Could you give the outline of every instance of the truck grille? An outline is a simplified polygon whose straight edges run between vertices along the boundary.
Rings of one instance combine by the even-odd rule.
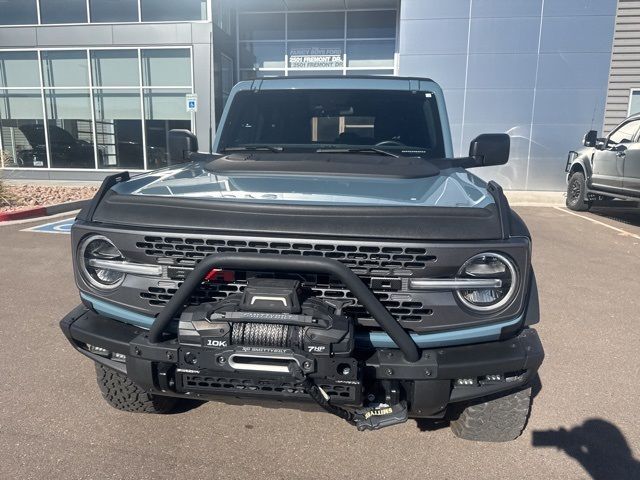
[[[201,238],[166,236],[145,236],[143,240],[136,243],[136,247],[144,251],[146,255],[158,258],[171,258],[174,264],[189,267],[194,266],[199,260],[212,253],[237,252],[310,256],[321,256],[339,261],[346,265],[366,283],[381,302],[399,321],[420,321],[433,312],[404,289],[402,277],[410,275],[412,271],[421,270],[436,260],[436,256],[428,254],[427,249],[411,246],[359,245],[351,243],[292,242],[277,240],[250,240],[215,238]],[[344,313],[359,319],[370,319],[367,311],[354,298],[352,294],[340,281],[325,275],[313,275],[305,274],[293,276],[303,280],[304,285],[310,288],[319,298],[344,300],[353,299],[355,303],[345,308]],[[220,280],[205,282],[191,296],[190,305],[219,300],[243,291],[247,279],[258,274],[254,272],[236,272],[235,281],[227,283]],[[168,302],[181,284],[174,288],[151,287],[139,294],[152,306],[161,307]]]
[[[147,255],[154,257],[164,257],[173,258],[177,264],[192,265],[200,259],[213,253],[234,252],[311,256],[320,256],[337,260],[351,268],[357,275],[372,276],[388,276],[399,270],[420,270],[436,260],[435,256],[428,254],[425,248],[395,246],[360,246],[352,244],[343,244],[277,241],[261,241],[221,239],[145,236],[143,242],[136,243],[136,247],[144,250]]]

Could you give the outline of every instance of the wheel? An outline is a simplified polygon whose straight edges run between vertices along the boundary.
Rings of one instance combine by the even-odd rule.
[[[513,440],[520,436],[526,425],[529,416],[531,405],[531,387],[498,398],[492,397],[487,399],[483,402],[465,406],[457,419],[451,421],[450,425],[453,432],[458,437],[469,440],[489,442],[504,442]]]
[[[101,391],[103,398],[113,407],[117,409],[129,412],[162,414],[168,413],[174,408],[179,400],[175,398],[151,394],[145,391],[132,382],[127,376],[117,371],[96,363],[95,365],[98,385]]]
[[[586,200],[586,186],[585,177],[582,172],[574,172],[569,179],[567,193],[566,206],[570,209],[576,211],[588,211],[592,203]]]

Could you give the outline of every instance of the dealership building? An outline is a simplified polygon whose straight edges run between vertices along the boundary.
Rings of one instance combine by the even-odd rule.
[[[609,130],[629,113],[640,112],[640,2],[607,0],[0,0],[0,177],[61,180],[97,180],[117,170],[144,171],[166,165],[168,130],[187,127],[198,135],[201,150],[209,151],[216,125],[232,87],[238,81],[278,75],[388,75],[430,77],[444,89],[456,154],[464,155],[470,139],[483,132],[508,132],[512,138],[510,163],[477,173],[499,181],[508,190],[563,190],[567,151],[578,146],[587,129]]]

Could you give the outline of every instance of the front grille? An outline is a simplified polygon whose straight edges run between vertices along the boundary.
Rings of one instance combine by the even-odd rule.
[[[360,319],[369,319],[366,309],[354,298],[353,294],[338,281],[326,276],[306,275],[300,275],[305,286],[309,287],[316,296],[327,299],[353,300],[355,304],[344,308],[344,314]],[[418,321],[433,313],[431,309],[425,308],[422,302],[409,300],[397,300],[394,295],[399,290],[391,289],[387,290],[373,289],[373,293],[389,311],[393,315],[399,320],[406,321]],[[233,294],[242,292],[246,284],[246,277],[254,276],[254,273],[246,272],[237,272],[235,282],[225,283],[220,280],[203,282],[191,297],[189,304],[194,305],[223,299]],[[147,291],[141,292],[140,296],[145,299],[153,306],[163,306],[172,298],[178,288],[149,287]],[[371,287],[371,278],[361,278],[367,284]]]
[[[289,255],[312,256],[320,256],[337,260],[351,268],[357,275],[372,276],[389,276],[400,270],[421,270],[436,260],[435,256],[428,254],[425,248],[395,246],[359,246],[351,244],[309,242],[267,241],[250,241],[252,240],[186,238],[170,236],[145,236],[144,241],[136,243],[136,247],[145,251],[146,255],[154,257],[165,257],[174,259],[176,264],[193,265],[200,259],[213,253],[238,252]]]
[[[291,382],[267,379],[221,377],[217,375],[205,376],[207,375],[180,374],[179,379],[179,389],[185,392],[239,394],[268,395],[295,399],[303,399],[310,398],[301,386]],[[341,385],[320,383],[319,385],[332,399],[332,403],[338,403],[359,404],[361,400],[360,395],[361,387],[357,385]]]
[[[252,240],[217,238],[203,238],[168,236],[145,236],[143,240],[136,243],[137,248],[143,250],[146,255],[157,258],[170,258],[175,265],[192,267],[201,259],[213,253],[237,252],[309,256],[320,256],[337,260],[346,265],[366,283],[385,307],[400,321],[420,321],[433,312],[420,301],[416,301],[403,285],[402,277],[407,277],[414,271],[422,270],[435,261],[437,256],[429,254],[426,248],[397,245],[359,245],[352,243],[333,243],[313,241],[292,241],[265,239]],[[370,319],[368,313],[340,281],[329,276],[304,274],[293,276],[302,280],[305,286],[311,288],[314,294],[323,299],[354,300],[354,305],[345,307],[344,313],[359,319]],[[246,279],[258,274],[253,272],[236,272],[235,281],[228,283],[221,281],[204,282],[193,294],[189,303],[195,305],[225,298],[229,295],[242,292],[246,284]],[[181,284],[177,283],[176,288],[151,287],[139,294],[152,306],[161,307],[168,302]]]

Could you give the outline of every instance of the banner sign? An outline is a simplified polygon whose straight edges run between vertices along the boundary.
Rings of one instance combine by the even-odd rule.
[[[344,64],[342,48],[336,47],[332,48],[318,47],[295,47],[290,49],[289,54],[289,58],[290,68],[342,68]]]

